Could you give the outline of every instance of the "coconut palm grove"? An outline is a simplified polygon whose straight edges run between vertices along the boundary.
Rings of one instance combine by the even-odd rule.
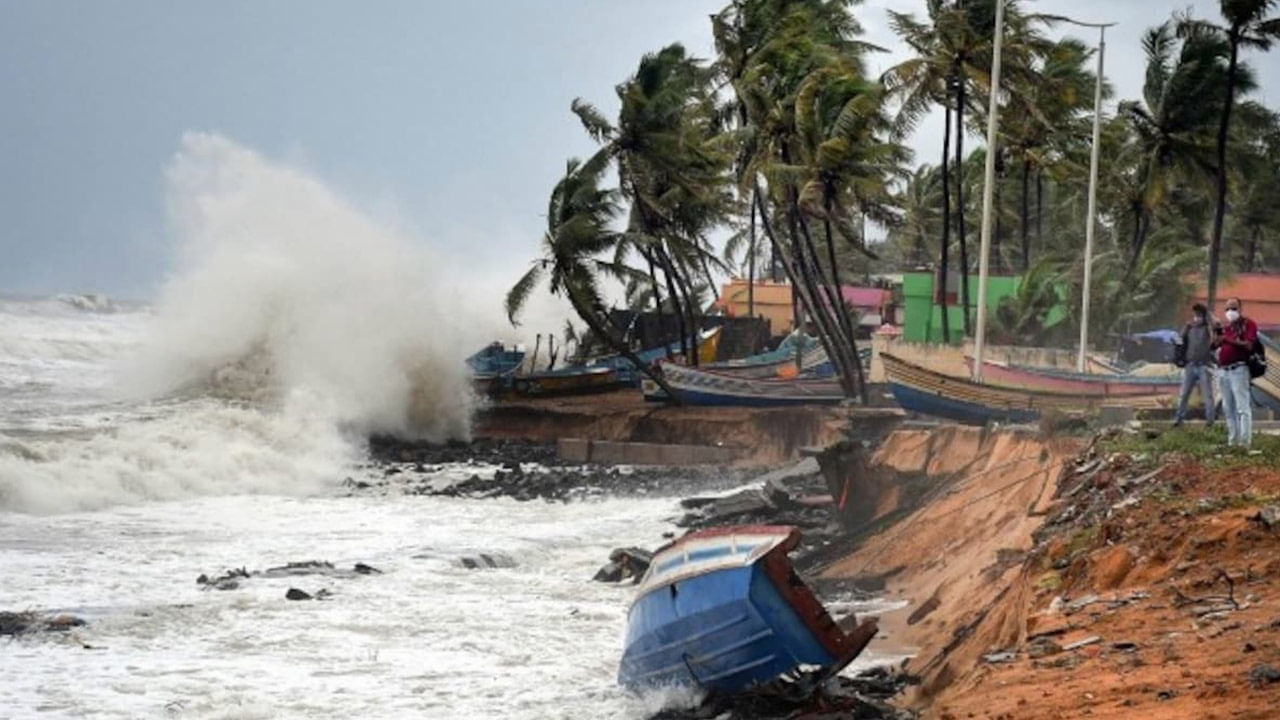
[[[787,282],[814,335],[820,339],[849,397],[865,394],[853,319],[838,290],[849,278],[914,270],[933,271],[940,303],[949,293],[971,308],[987,154],[996,153],[990,269],[1023,276],[1017,292],[993,309],[989,332],[1009,343],[1070,347],[1078,338],[1097,59],[1094,33],[1064,34],[1069,18],[1038,14],[1033,3],[1010,0],[1005,7],[996,146],[985,145],[996,7],[992,0],[928,0],[918,12],[889,12],[890,27],[911,55],[878,76],[868,71],[868,61],[887,39],[868,36],[859,20],[866,9],[845,0],[736,0],[709,18],[716,56],[697,59],[676,43],[639,57],[634,74],[615,86],[621,109],[609,118],[583,97],[566,109],[566,122],[578,121],[600,149],[591,157],[567,159],[564,176],[552,190],[541,255],[509,293],[505,306],[513,323],[529,295],[544,286],[568,299],[579,318],[613,350],[630,352],[606,315],[616,293],[633,309],[664,313],[691,328],[717,292],[716,274]],[[1187,307],[1195,277],[1205,280],[1211,308],[1222,280],[1237,272],[1280,271],[1280,114],[1254,97],[1254,64],[1275,61],[1266,54],[1280,37],[1280,13],[1274,0],[1222,0],[1220,16],[1209,20],[1178,13],[1150,27],[1113,30],[1112,42],[1142,42],[1145,68],[1115,68],[1108,73],[1143,73],[1140,97],[1117,97],[1104,77],[1089,340],[1100,343],[1126,329],[1171,325]],[[905,144],[910,134],[930,122],[942,127],[942,143],[930,157],[920,157]],[[956,328],[942,312],[942,338],[974,335],[973,312],[964,312]],[[1067,311],[1061,322],[1048,322],[1057,307]]]

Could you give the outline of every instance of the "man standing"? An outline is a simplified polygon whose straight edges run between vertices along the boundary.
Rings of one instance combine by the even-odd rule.
[[[1217,337],[1215,343],[1218,347],[1218,362],[1221,368],[1224,413],[1228,431],[1228,445],[1249,448],[1251,444],[1252,428],[1252,416],[1251,377],[1247,361],[1257,341],[1258,333],[1256,323],[1241,314],[1241,302],[1238,297],[1227,300],[1225,310],[1226,326]]]
[[[1211,426],[1214,421],[1215,405],[1214,400],[1212,371],[1213,357],[1213,331],[1206,306],[1198,302],[1193,305],[1194,319],[1184,326],[1180,340],[1179,360],[1183,366],[1182,378],[1179,398],[1174,425],[1179,427],[1185,419],[1188,401],[1193,388],[1198,385],[1204,406],[1206,423]]]

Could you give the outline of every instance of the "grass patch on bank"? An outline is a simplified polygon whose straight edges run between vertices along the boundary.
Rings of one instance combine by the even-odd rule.
[[[1225,428],[1220,421],[1213,429],[1197,424],[1174,428],[1143,428],[1136,431],[1119,433],[1104,440],[1103,447],[1106,451],[1141,456],[1158,461],[1177,456],[1195,458],[1210,467],[1228,467],[1251,466],[1280,468],[1280,437],[1255,432],[1252,441],[1252,452],[1239,448],[1228,448]]]

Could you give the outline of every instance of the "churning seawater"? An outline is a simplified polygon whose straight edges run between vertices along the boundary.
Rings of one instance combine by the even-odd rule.
[[[0,306],[0,610],[66,611],[90,621],[70,634],[0,640],[0,717],[210,718],[495,717],[644,717],[660,700],[629,698],[613,684],[630,588],[592,583],[590,577],[615,545],[653,545],[678,509],[673,498],[590,500],[565,504],[424,497],[342,497],[341,480],[359,473],[358,441],[285,412],[207,396],[151,402],[113,400],[109,386],[113,362],[143,342],[152,316],[147,308],[92,309],[66,299],[6,300]],[[311,559],[374,565],[384,574],[355,577],[253,578],[231,591],[201,590],[194,578],[234,567],[263,568]],[[464,570],[458,558],[479,552],[507,554],[516,568]],[[325,601],[291,602],[283,596],[288,587],[334,592]],[[441,473],[471,474],[466,466]]]
[[[69,633],[0,638],[0,719],[42,717],[145,718],[643,718],[679,696],[630,697],[615,686],[630,589],[589,581],[614,546],[657,544],[680,511],[675,497],[597,498],[563,504],[412,496],[347,497],[342,480],[369,473],[364,440],[370,432],[395,432],[433,440],[469,437],[473,404],[463,357],[501,333],[476,308],[497,299],[475,297],[413,241],[373,220],[306,173],[273,163],[220,136],[187,135],[166,174],[176,259],[153,304],[121,304],[97,297],[0,298],[0,611],[72,612],[89,623]],[[251,578],[232,590],[203,590],[195,578],[235,568],[261,569],[310,560],[373,565],[383,573],[354,577]],[[482,552],[509,555],[515,567],[468,571],[459,560]],[[333,593],[322,601],[286,601],[289,587]],[[440,468],[440,481],[470,476],[477,468],[464,465]]]
[[[174,266],[152,305],[127,305],[96,297],[0,298],[0,611],[70,612],[89,622],[71,633],[0,638],[0,717],[363,718],[643,717],[660,699],[627,697],[614,683],[630,589],[589,580],[615,545],[654,545],[678,509],[672,499],[603,499],[561,504],[417,497],[345,497],[342,481],[366,472],[364,441],[370,431],[397,432],[435,440],[469,437],[473,404],[463,358],[497,333],[462,286],[416,243],[364,214],[305,172],[273,163],[220,136],[187,135],[166,174],[174,249]],[[233,591],[202,590],[195,578],[233,568],[261,569],[306,560],[370,564],[384,573],[350,578],[250,579]],[[467,571],[458,559],[479,552],[506,554],[516,567]],[[288,587],[333,593],[324,601],[286,601]],[[463,466],[440,469],[443,480],[475,471]]]

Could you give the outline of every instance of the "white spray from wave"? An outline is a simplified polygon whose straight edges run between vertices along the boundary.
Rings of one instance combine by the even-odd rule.
[[[367,432],[389,432],[436,440],[468,437],[473,401],[464,356],[492,336],[492,329],[473,320],[464,291],[403,234],[379,225],[305,173],[270,162],[218,135],[189,134],[167,172],[172,226],[178,243],[178,261],[151,315],[83,313],[63,319],[59,332],[89,344],[72,377],[110,377],[110,362],[118,364],[128,402],[107,406],[64,404],[68,412],[101,419],[86,424],[77,417],[24,420],[26,432],[4,435],[13,422],[0,401],[0,510],[47,513],[94,509],[122,503],[248,493],[307,495],[334,487],[351,469]],[[49,360],[20,349],[10,360],[19,376]],[[88,429],[72,435],[32,431],[41,426]],[[140,348],[129,357],[116,358],[121,343]],[[38,338],[45,332],[38,317],[28,330]]]
[[[172,222],[183,242],[177,273],[162,287],[154,331],[137,377],[152,394],[190,386],[250,399],[265,389],[280,393],[302,388],[328,400],[338,420],[358,430],[394,432],[437,440],[468,437],[472,400],[464,358],[482,335],[467,327],[462,300],[427,256],[396,231],[378,225],[308,175],[270,162],[216,134],[188,134],[168,173]]]

